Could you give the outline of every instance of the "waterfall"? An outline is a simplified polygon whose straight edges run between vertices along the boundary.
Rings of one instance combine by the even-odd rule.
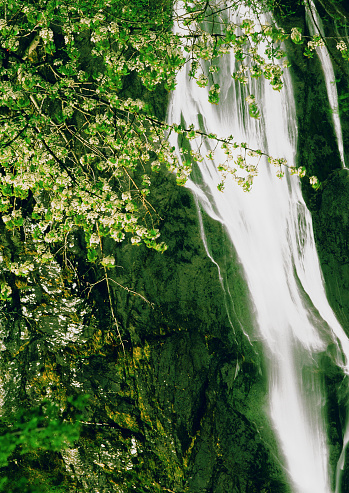
[[[342,166],[346,168],[345,162],[343,141],[341,123],[339,113],[337,88],[336,87],[335,76],[330,56],[327,47],[323,46],[324,47],[317,47],[316,51],[321,63],[326,85],[329,103],[332,111],[332,118],[337,139],[339,153],[341,158]],[[306,18],[310,33],[312,36],[317,35],[324,35],[323,25],[320,17],[312,0],[309,0],[306,6]]]
[[[336,365],[348,375],[349,342],[327,301],[314,240],[311,217],[302,197],[298,177],[287,175],[281,181],[265,159],[259,163],[259,173],[251,192],[246,193],[229,177],[223,194],[216,189],[221,179],[216,166],[225,160],[223,152],[217,149],[213,160],[205,159],[200,165],[201,179],[189,181],[188,185],[197,200],[200,219],[202,210],[223,224],[241,262],[256,316],[255,333],[246,334],[250,341],[258,340],[262,342],[267,361],[269,388],[269,416],[276,433],[293,493],[331,493],[331,474],[328,463],[329,457],[324,410],[325,402],[322,376],[319,370],[319,357],[327,351]],[[224,56],[220,63],[221,100],[218,106],[208,104],[206,91],[200,88],[188,77],[188,67],[184,67],[177,77],[177,86],[169,107],[169,121],[179,123],[183,120],[221,136],[233,135],[237,142],[247,142],[250,147],[259,148],[275,157],[285,157],[291,167],[295,162],[297,127],[291,81],[286,72],[285,86],[280,93],[273,91],[267,80],[251,81],[252,90],[261,107],[261,118],[257,121],[250,118],[245,100],[248,95],[247,89],[231,79],[235,63],[234,54]],[[206,249],[212,261],[217,263],[208,249],[204,226],[201,221],[201,234]],[[173,139],[179,158],[181,153],[177,142]]]

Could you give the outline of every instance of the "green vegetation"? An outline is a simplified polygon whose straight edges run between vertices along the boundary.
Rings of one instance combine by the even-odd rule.
[[[50,475],[55,480],[60,473],[62,477],[62,468],[57,452],[70,446],[79,438],[80,430],[79,417],[87,402],[88,396],[80,396],[75,399],[68,399],[70,406],[70,412],[66,412],[67,418],[63,420],[58,406],[44,399],[39,407],[31,410],[22,408],[9,415],[1,417],[0,424],[1,433],[0,440],[0,491],[9,492],[21,491],[31,493],[65,491],[62,489],[63,477],[59,489],[50,479]],[[61,470],[52,475],[52,468]]]
[[[247,13],[238,26],[229,20],[225,4],[198,1],[185,3],[177,14],[172,14],[170,3],[161,1],[148,3],[138,2],[130,4],[120,1],[34,2],[26,0],[22,2],[5,1],[0,12],[0,48],[2,60],[0,91],[0,129],[1,135],[0,162],[2,171],[0,183],[2,221],[8,231],[20,232],[27,240],[26,254],[16,262],[4,256],[4,270],[25,277],[37,262],[50,262],[58,248],[66,251],[68,236],[77,231],[83,231],[87,261],[98,262],[106,269],[114,267],[114,257],[103,254],[102,237],[110,237],[117,243],[127,238],[134,244],[141,242],[161,252],[167,247],[158,240],[157,218],[152,205],[148,201],[153,173],[163,166],[176,174],[179,185],[185,183],[191,171],[192,162],[204,159],[198,152],[187,153],[179,160],[169,142],[170,133],[176,132],[190,139],[212,139],[224,148],[228,160],[219,166],[223,176],[230,174],[246,190],[250,190],[258,166],[248,164],[248,155],[263,155],[261,150],[248,148],[247,144],[235,142],[233,138],[223,139],[180,124],[157,120],[150,105],[139,99],[122,98],[122,90],[128,74],[136,74],[147,91],[153,91],[161,85],[170,90],[174,89],[176,72],[186,63],[190,63],[190,76],[195,78],[200,87],[209,86],[208,98],[211,103],[218,104],[220,90],[216,74],[219,70],[216,60],[232,49],[240,66],[231,76],[242,84],[248,84],[247,72],[254,78],[264,76],[276,90],[281,90],[283,69],[278,60],[285,56],[280,44],[290,35],[274,25],[256,26]],[[260,117],[257,104],[252,94],[249,98],[250,115],[255,118]],[[9,299],[11,292],[4,279],[1,286],[1,299]],[[281,167],[287,164],[282,158],[269,158],[283,176]],[[291,38],[295,43],[302,43],[300,30],[292,29]],[[248,175],[243,178],[236,172],[241,167]],[[311,50],[320,40],[313,40],[306,50]],[[343,41],[340,47],[342,54],[348,54]],[[259,47],[262,42],[265,46],[263,55]]]

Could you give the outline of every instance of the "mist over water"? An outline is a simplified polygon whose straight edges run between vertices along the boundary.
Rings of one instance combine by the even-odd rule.
[[[279,448],[293,493],[332,493],[333,478],[337,477],[336,493],[340,493],[340,478],[344,460],[343,452],[336,471],[329,469],[329,448],[326,426],[324,383],[319,358],[327,352],[334,363],[348,375],[349,342],[327,301],[314,240],[311,217],[302,197],[298,177],[286,174],[282,180],[276,177],[276,171],[263,157],[259,164],[259,172],[251,192],[245,192],[228,176],[224,193],[218,191],[217,185],[222,181],[216,167],[226,159],[223,152],[217,147],[214,160],[206,159],[200,166],[201,179],[187,183],[196,198],[199,210],[203,210],[224,225],[242,265],[254,309],[256,321],[254,333],[244,333],[250,341],[257,340],[262,342],[267,362],[269,389],[269,405],[268,414],[279,441]],[[188,76],[188,68],[184,68],[177,78],[178,84],[169,108],[169,121],[179,123],[183,120],[220,136],[233,135],[237,142],[247,142],[249,147],[263,150],[276,158],[285,157],[291,167],[295,165],[297,128],[291,80],[285,72],[285,86],[280,93],[274,91],[266,80],[251,81],[250,91],[256,96],[261,112],[260,121],[250,118],[245,100],[249,94],[246,88],[230,78],[235,64],[234,55],[223,57],[220,63],[221,100],[217,106],[208,103],[206,90],[200,88]],[[202,238],[211,260],[216,263],[208,249],[204,227],[201,221]],[[181,156],[177,141],[173,142]],[[193,142],[192,149],[200,144]],[[347,430],[344,435],[349,439]]]

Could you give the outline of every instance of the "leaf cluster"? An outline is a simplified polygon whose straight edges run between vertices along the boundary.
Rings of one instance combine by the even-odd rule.
[[[63,419],[60,412],[59,406],[46,399],[42,401],[38,407],[33,409],[20,408],[5,416],[0,417],[0,470],[1,470],[0,491],[9,491],[12,481],[8,474],[13,465],[21,462],[21,457],[37,451],[42,452],[47,451],[58,452],[66,448],[73,446],[75,441],[78,440],[80,433],[80,423],[81,413],[85,407],[89,396],[81,395],[76,398],[69,398],[68,400],[73,412],[68,419]],[[27,480],[23,477],[16,479],[24,484],[22,486],[27,486]]]

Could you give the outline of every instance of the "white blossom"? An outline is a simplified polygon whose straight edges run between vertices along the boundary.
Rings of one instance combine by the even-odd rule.
[[[115,258],[112,256],[106,256],[101,260],[101,264],[106,267],[111,267],[115,265]]]
[[[339,51],[343,52],[343,51],[347,50],[347,46],[345,42],[342,39],[341,41],[337,43],[336,47]]]
[[[45,45],[46,44],[49,42],[52,42],[54,38],[53,32],[51,29],[47,28],[44,28],[39,31],[39,35],[42,39]]]
[[[302,34],[299,28],[295,27],[291,29],[291,40],[295,42],[300,42],[302,37]]]
[[[98,245],[100,241],[99,236],[96,234],[92,234],[90,238],[89,242],[91,246],[94,245]]]
[[[248,104],[252,104],[255,103],[255,96],[251,95],[250,95],[245,98],[245,99]]]

